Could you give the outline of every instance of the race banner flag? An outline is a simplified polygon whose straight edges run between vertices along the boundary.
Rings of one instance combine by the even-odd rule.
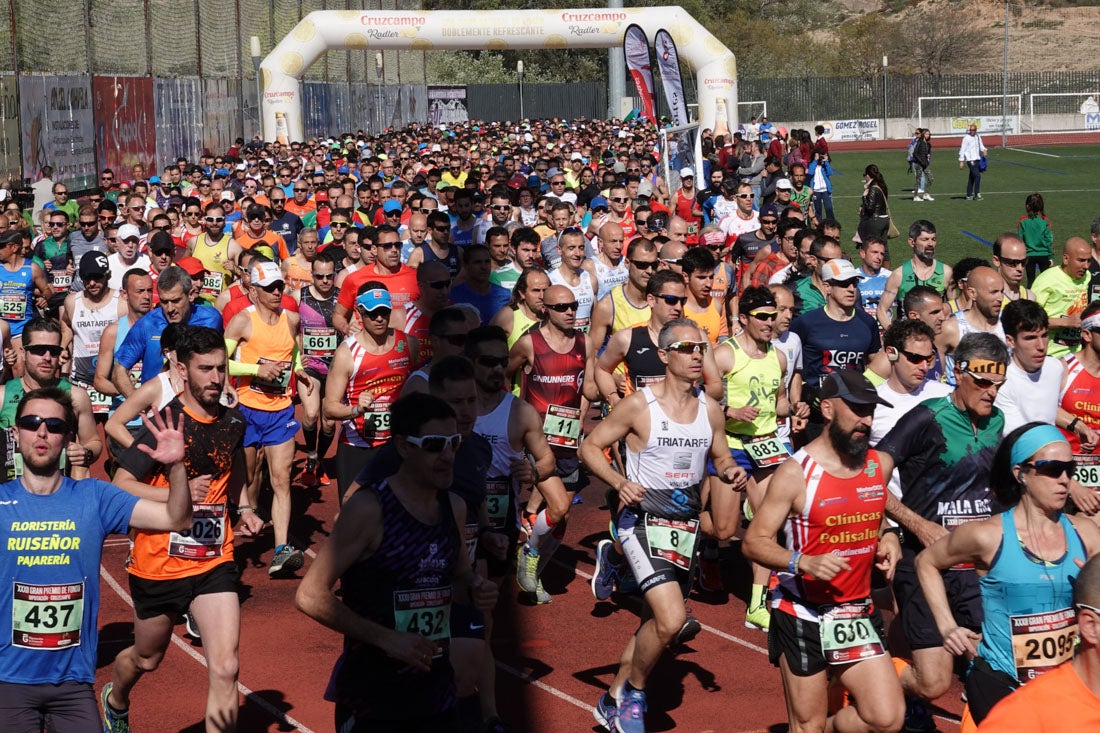
[[[624,37],[624,53],[627,67],[635,85],[638,94],[642,101],[642,116],[656,122],[656,117],[654,105],[654,86],[648,40],[643,30],[637,24],[631,24],[626,30]]]
[[[654,42],[664,95],[669,108],[672,124],[678,126],[689,123],[687,108],[683,90],[683,82],[679,64],[677,48],[669,33],[662,28],[655,35]]]

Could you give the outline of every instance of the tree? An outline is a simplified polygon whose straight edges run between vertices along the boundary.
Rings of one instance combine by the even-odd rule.
[[[905,44],[904,34],[896,21],[891,20],[878,13],[867,13],[842,24],[837,31],[839,53],[837,67],[832,72],[839,76],[855,75],[867,80],[880,74],[882,67],[881,61],[883,55],[887,55],[895,65],[902,61]]]
[[[973,14],[964,10],[952,9],[936,9],[937,12],[922,11],[905,19],[906,35],[912,42],[904,47],[908,53],[906,60],[914,71],[934,75],[952,71],[965,71],[969,60],[981,57],[988,39],[984,28],[976,24]]]

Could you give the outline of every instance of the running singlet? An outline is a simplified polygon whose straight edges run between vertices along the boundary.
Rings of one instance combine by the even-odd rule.
[[[899,310],[908,292],[917,286],[927,286],[932,288],[942,295],[946,292],[945,266],[943,262],[937,260],[931,277],[926,280],[920,280],[917,276],[913,267],[912,259],[908,259],[901,265],[902,275],[895,301]]]
[[[601,300],[615,288],[627,281],[629,273],[625,258],[620,259],[619,263],[615,265],[604,264],[597,256],[592,259],[596,275],[598,287],[595,300]]]
[[[430,362],[433,351],[430,335],[430,316],[424,313],[415,302],[411,301],[405,305],[406,319],[404,331],[409,335],[416,339],[418,344],[418,359],[413,368],[419,368]]]
[[[287,262],[287,274],[286,285],[288,289],[295,290],[300,290],[307,287],[312,284],[313,280],[311,265],[308,267],[301,266],[296,256],[292,256]]]
[[[586,271],[580,270],[578,285],[573,285],[567,282],[560,269],[555,269],[549,273],[549,279],[552,285],[560,285],[569,289],[573,294],[577,302],[578,306],[575,312],[575,318],[574,327],[583,333],[588,333],[591,322],[591,314],[595,299],[590,277]]]
[[[500,402],[490,413],[478,417],[475,423],[474,432],[487,440],[492,448],[492,459],[488,474],[486,500],[489,520],[493,527],[509,530],[516,529],[519,521],[517,502],[519,487],[513,476],[512,463],[524,459],[524,452],[516,450],[511,443],[508,429],[515,398],[513,394],[506,392]]]
[[[327,375],[330,364],[340,341],[340,336],[331,323],[336,303],[336,292],[332,293],[328,299],[319,299],[314,296],[311,288],[307,287],[302,291],[299,310],[304,366],[322,375]]]
[[[784,571],[778,572],[779,590],[772,602],[773,608],[809,621],[818,621],[817,607],[863,600],[871,595],[871,577],[887,495],[886,480],[875,450],[868,450],[863,469],[852,478],[840,478],[827,473],[803,448],[792,457],[801,464],[805,485],[803,511],[788,518],[785,524],[786,545],[789,550],[810,555],[836,554],[848,560],[849,569],[842,571],[830,581],[819,580],[805,574],[795,575]]]
[[[207,232],[197,235],[193,255],[202,262],[206,271],[200,289],[200,294],[215,297],[225,290],[229,283],[232,273],[228,266],[229,262],[228,250],[231,237],[223,234],[220,240],[212,243]]]
[[[743,437],[774,434],[778,429],[776,402],[781,383],[782,372],[777,349],[769,343],[765,356],[760,359],[751,358],[735,337],[722,342],[734,352],[734,368],[725,378],[726,404],[731,407],[751,406],[760,410],[755,419],[750,422],[727,419],[725,426],[728,447],[732,449],[744,449]]]
[[[864,310],[873,317],[877,317],[877,308],[882,297],[890,272],[882,268],[877,275],[867,275],[861,267],[858,271],[860,279],[858,285]]]
[[[1041,560],[1027,549],[1020,538],[1013,509],[1000,514],[1003,537],[991,568],[979,581],[984,617],[977,649],[978,655],[996,669],[1024,684],[1073,657],[1077,632],[1076,614],[1073,605],[1073,585],[1080,571],[1074,560],[1084,561],[1088,556],[1080,535],[1063,513],[1058,521],[1065,536],[1067,549],[1060,559],[1050,562]]]
[[[625,385],[625,394],[630,394],[650,384],[664,381],[666,374],[666,365],[659,359],[657,346],[652,338],[647,324],[642,324],[631,329],[629,346],[623,361],[627,378]]]
[[[50,495],[32,496],[18,480],[0,485],[0,502],[4,507],[5,552],[0,557],[0,567],[4,580],[0,590],[0,681],[17,684],[56,684],[69,680],[91,684],[95,677],[100,593],[99,571],[103,541],[108,534],[125,534],[137,498],[108,483],[95,479],[76,481],[63,476],[60,487]]]
[[[98,358],[100,338],[107,326],[119,320],[118,311],[119,294],[115,293],[98,308],[92,309],[82,293],[75,293],[74,298],[74,311],[72,315],[72,379],[83,386],[88,387],[92,384]],[[102,400],[103,409],[95,411],[105,413],[109,405],[109,398]],[[93,408],[97,407],[99,403],[93,399]]]
[[[693,214],[693,209],[695,205],[695,197],[684,197],[682,189],[676,191],[673,204],[674,214],[684,220],[687,224],[687,235],[686,244],[690,246],[698,244],[699,240],[699,231],[701,219]]]
[[[238,350],[240,361],[245,364],[276,364],[280,369],[279,376],[272,380],[262,379],[258,376],[239,376],[239,400],[241,404],[252,409],[274,412],[290,407],[292,403],[290,392],[294,355],[297,345],[288,325],[288,317],[284,311],[279,312],[275,324],[266,323],[253,304],[245,310],[251,322],[251,337],[240,345]]]
[[[394,343],[390,350],[383,354],[368,353],[355,336],[348,337],[345,341],[351,351],[352,365],[351,373],[345,393],[345,404],[358,406],[361,393],[368,391],[373,394],[373,401],[366,411],[355,417],[344,420],[341,435],[341,442],[358,447],[375,447],[385,444],[390,438],[390,406],[397,398],[401,389],[411,372],[410,346],[406,334],[394,329]]]
[[[1060,396],[1059,406],[1095,430],[1100,426],[1100,377],[1093,377],[1075,355],[1070,355],[1064,359],[1067,372],[1065,381],[1066,387]],[[1062,429],[1062,433],[1069,443],[1074,454],[1083,453],[1079,439],[1075,431],[1069,431]]]
[[[647,322],[651,315],[651,310],[643,297],[642,305],[638,306],[629,300],[624,291],[624,285],[615,286],[611,291],[612,315],[611,334]]]
[[[33,315],[32,300],[34,285],[32,263],[31,259],[25,259],[16,271],[10,271],[5,264],[0,267],[0,318],[9,323],[12,338],[21,337],[23,328]]]
[[[696,311],[688,302],[684,306],[683,317],[693,320],[703,332],[708,342],[713,346],[717,345],[720,340],[728,336],[728,326],[723,307],[723,302],[711,298],[710,303],[701,311]]]
[[[457,277],[460,267],[459,248],[453,244],[448,245],[448,251],[446,257],[438,257],[428,242],[424,242],[420,247],[422,254],[422,263],[435,262],[439,262],[448,268],[451,278]]]
[[[234,463],[243,445],[245,419],[237,409],[220,407],[220,414],[214,419],[205,419],[194,414],[176,397],[167,405],[174,416],[184,415],[185,462],[188,480],[205,475],[212,477],[203,501],[193,503],[191,528],[177,532],[154,532],[135,530],[132,534],[132,544],[127,566],[128,573],[150,580],[172,580],[199,575],[222,563],[234,562],[232,521],[227,502],[227,490]],[[167,490],[169,485],[166,469],[137,448],[138,443],[153,447],[156,439],[144,428],[132,445],[118,456],[118,465],[152,486]]]
[[[631,450],[628,440],[625,458],[627,474],[631,480],[647,489],[638,507],[648,514],[669,519],[695,518],[702,509],[700,485],[706,473],[707,459],[713,437],[713,432],[707,412],[706,400],[703,392],[699,392],[695,418],[689,423],[680,423],[673,420],[665,413],[649,386],[641,390],[647,402],[649,418],[649,440],[641,451]]]
[[[554,452],[559,455],[574,455],[579,443],[581,424],[581,391],[586,359],[585,338],[583,334],[576,333],[573,346],[567,353],[557,353],[546,340],[541,329],[533,329],[531,333],[534,363],[525,367],[522,386],[522,397],[536,409],[543,420],[543,429]]]
[[[356,717],[381,720],[439,713],[452,707],[456,701],[449,652],[452,576],[459,557],[459,536],[447,491],[438,493],[439,524],[425,525],[407,511],[385,481],[372,490],[381,509],[382,536],[373,555],[350,566],[340,578],[344,604],[354,613],[390,629],[406,633],[420,633],[433,641],[441,651],[432,661],[429,672],[409,671],[405,664],[393,659],[379,648],[345,636],[343,651],[335,666],[325,698],[353,711]]]
[[[991,414],[972,423],[968,412],[955,406],[952,395],[924,401],[903,416],[877,445],[876,450],[893,456],[904,491],[901,502],[924,519],[950,530],[965,522],[988,518],[991,514],[991,497],[988,486],[989,469],[1003,432],[1004,414],[994,406]],[[923,547],[913,533],[906,532],[902,544],[918,551]]]

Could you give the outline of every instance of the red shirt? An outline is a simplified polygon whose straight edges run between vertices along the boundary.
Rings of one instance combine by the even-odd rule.
[[[222,312],[223,324],[227,325],[237,313],[241,312],[252,304],[250,299],[240,286],[240,283],[235,283],[230,287],[231,295],[230,301],[226,305]],[[299,309],[297,301],[288,295],[284,293],[280,306],[283,310],[297,313]]]
[[[379,273],[376,266],[368,266],[355,271],[345,279],[338,295],[338,303],[352,313],[358,289],[364,283],[375,280],[384,284],[391,296],[393,308],[404,308],[405,304],[418,298],[420,293],[416,277],[416,270],[402,264],[400,268],[396,273]]]

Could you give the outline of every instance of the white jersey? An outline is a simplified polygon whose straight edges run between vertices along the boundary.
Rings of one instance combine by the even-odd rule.
[[[1013,360],[1009,362],[1004,385],[999,389],[994,405],[1003,411],[1005,420],[1004,431],[1006,435],[1019,426],[1034,421],[1054,424],[1059,404],[1062,378],[1065,372],[1065,363],[1047,355],[1039,371],[1028,373]]]
[[[958,325],[959,335],[960,339],[966,335],[972,333],[994,333],[1002,342],[1006,342],[1006,336],[1002,325],[999,320],[993,331],[981,331],[970,324],[966,316],[966,311],[960,311],[954,314]]]
[[[708,417],[705,394],[700,391],[695,418],[689,424],[681,424],[670,419],[660,406],[651,388],[646,386],[641,391],[648,403],[649,424],[649,438],[645,447],[639,452],[632,450],[627,442],[626,457],[626,470],[628,478],[647,489],[639,506],[645,512],[666,518],[684,518],[696,516],[701,509],[700,486],[706,471],[706,464],[714,434]]]
[[[952,387],[939,381],[927,379],[912,393],[898,393],[884,382],[875,389],[881,398],[892,404],[892,408],[880,404],[876,406],[870,434],[870,446],[876,446],[901,418],[923,401],[948,395],[953,391]],[[900,474],[896,468],[892,473],[888,486],[889,490],[897,497],[901,498]]]
[[[800,337],[795,333],[789,330],[777,338],[773,339],[771,343],[780,352],[784,354],[787,360],[787,368],[784,375],[784,390],[789,394],[790,387],[794,374],[802,370],[802,346]],[[777,436],[784,442],[790,442],[790,418],[779,418]]]
[[[758,214],[756,211],[751,212],[750,218],[743,218],[736,209],[735,211],[722,218],[719,222],[719,227],[727,236],[727,241],[732,240],[736,240],[740,236],[760,229]]]
[[[490,523],[495,527],[519,526],[518,499],[519,486],[513,475],[512,464],[518,460],[524,460],[524,452],[514,448],[509,437],[509,423],[516,398],[511,392],[505,392],[503,398],[493,411],[477,418],[473,431],[487,440],[492,445],[492,458],[486,481],[486,504]]]
[[[569,285],[559,267],[549,272],[549,279],[552,285],[560,285],[568,288],[573,293],[578,305],[575,317],[575,328],[587,334],[591,321],[591,314],[595,299],[595,293],[592,286],[591,279],[588,272],[581,270],[578,285]]]
[[[93,309],[81,292],[74,295],[74,311],[72,315],[73,344],[72,349],[72,379],[82,386],[89,386],[93,381],[99,350],[100,340],[105,329],[111,324],[119,321],[118,310],[119,295],[117,291],[101,305]]]
[[[609,294],[614,287],[625,282],[628,278],[629,272],[625,257],[621,258],[617,265],[611,266],[606,264],[598,257],[593,257],[598,287],[596,295],[597,301]]]

